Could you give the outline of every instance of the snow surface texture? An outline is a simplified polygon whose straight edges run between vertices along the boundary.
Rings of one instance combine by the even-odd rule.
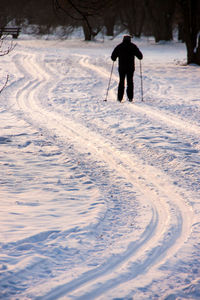
[[[1,87],[8,73],[10,77],[6,88],[0,96],[0,136],[1,156],[0,181],[1,185],[0,202],[1,215],[0,220],[0,299],[7,299],[150,299],[200,299],[200,293],[200,173],[200,67],[180,64],[185,60],[186,54],[184,45],[177,43],[155,45],[149,41],[141,40],[135,41],[144,54],[143,65],[144,103],[141,99],[139,62],[136,60],[135,85],[135,103],[116,101],[118,79],[117,64],[115,64],[107,103],[104,101],[112,64],[110,57],[111,51],[121,40],[91,43],[75,40],[36,40],[20,38],[14,51],[0,60]]]

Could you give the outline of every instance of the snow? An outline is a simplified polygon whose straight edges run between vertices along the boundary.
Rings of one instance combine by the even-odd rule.
[[[136,60],[135,85],[135,103],[129,103],[124,96],[123,104],[116,101],[118,78],[117,64],[115,63],[107,102],[104,101],[112,64],[109,55],[122,38],[85,43],[79,39],[59,40],[45,40],[21,35],[14,50],[0,59],[1,87],[9,73],[9,83],[0,96],[0,140],[1,152],[0,187],[0,228],[0,299],[182,299],[199,299],[200,295],[200,175],[200,103],[199,88],[200,84],[199,67],[194,65],[185,66],[186,51],[184,45],[176,42],[155,44],[149,39],[139,39],[135,41],[145,56],[142,62],[144,102],[141,102],[141,82],[139,64]]]

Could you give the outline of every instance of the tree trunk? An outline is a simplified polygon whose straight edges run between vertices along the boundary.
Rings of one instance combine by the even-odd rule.
[[[196,64],[200,65],[200,34],[199,32],[198,41],[198,46],[196,52]]]
[[[106,35],[109,36],[114,36],[114,30],[115,20],[115,16],[107,16],[104,18],[104,22],[106,30]]]
[[[200,5],[199,0],[179,0],[179,3],[181,7],[183,15],[184,25],[185,40],[187,51],[187,63],[189,64],[194,63],[200,65],[200,26],[199,19],[200,9]]]
[[[155,41],[158,42],[162,40],[169,41],[173,39],[172,28],[172,22],[175,9],[175,2],[172,0],[145,0],[145,5],[146,13],[148,14],[152,24],[153,33],[155,38]]]
[[[86,41],[91,41],[92,39],[92,33],[90,29],[85,22],[83,22],[83,26],[82,24],[85,40]]]
[[[183,23],[178,23],[178,40],[182,42],[185,42],[184,28]]]

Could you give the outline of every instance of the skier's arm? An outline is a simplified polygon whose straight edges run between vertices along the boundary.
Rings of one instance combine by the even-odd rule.
[[[116,60],[118,56],[118,48],[116,47],[113,51],[111,55],[111,59],[114,61],[116,61]]]
[[[141,60],[142,58],[143,60],[143,54],[142,53],[136,45],[135,48],[135,55],[137,58]]]

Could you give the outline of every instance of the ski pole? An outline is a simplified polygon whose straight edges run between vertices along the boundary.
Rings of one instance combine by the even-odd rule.
[[[140,59],[140,71],[141,85],[141,101],[143,102],[144,101],[143,98],[143,84],[142,71],[142,64]]]
[[[113,71],[114,64],[114,60],[112,66],[109,80],[108,85],[108,86],[105,99],[104,101],[107,101],[108,91],[109,91],[111,79]]]

